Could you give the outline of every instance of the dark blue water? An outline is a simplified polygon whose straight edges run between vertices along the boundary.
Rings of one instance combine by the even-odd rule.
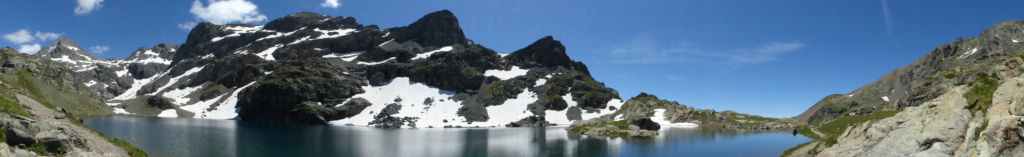
[[[813,139],[782,132],[741,131],[701,128],[662,128],[660,136],[649,138],[595,138],[567,132],[562,128],[443,129],[380,129],[360,127],[277,124],[219,120],[175,118],[106,116],[85,119],[85,124],[107,135],[127,140],[154,156],[362,156],[580,156],[777,156],[787,149]]]

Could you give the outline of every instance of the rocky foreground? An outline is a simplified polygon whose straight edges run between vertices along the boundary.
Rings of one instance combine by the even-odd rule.
[[[1024,98],[1024,67],[1024,43],[1018,43],[1024,40],[1024,21],[1013,20],[1000,23],[982,32],[978,37],[967,39],[957,39],[951,43],[939,46],[930,53],[910,64],[884,76],[877,81],[848,94],[829,96],[797,118],[809,123],[809,128],[801,133],[821,140],[793,148],[787,155],[792,156],[1019,156],[1024,153],[1024,106],[1021,102]],[[872,115],[850,116],[859,113],[871,113],[870,108],[896,114],[876,117]]]
[[[96,115],[111,114],[110,107],[102,104],[102,99],[88,89],[78,80],[74,79],[70,70],[50,60],[17,52],[9,47],[0,49],[0,95],[0,156],[107,156],[146,156],[146,154],[125,141],[114,138],[106,137],[84,126],[76,115]]]

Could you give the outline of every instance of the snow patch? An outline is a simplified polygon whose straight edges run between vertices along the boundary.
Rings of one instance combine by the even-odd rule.
[[[237,97],[240,92],[244,89],[250,86],[256,82],[254,81],[244,86],[237,88],[230,94],[226,94],[215,97],[208,100],[197,102],[193,104],[186,106],[182,106],[181,109],[194,113],[196,114],[194,118],[215,119],[231,119],[237,117],[237,113],[235,111],[235,107],[237,103]],[[219,104],[217,107],[211,107],[215,104],[225,96],[227,96],[227,99]]]
[[[978,49],[976,48],[974,48],[968,52],[966,52],[958,57],[958,59],[963,59],[970,56],[971,55],[975,54],[976,53]]]
[[[347,35],[356,32],[356,30],[354,29],[348,29],[328,30],[321,30],[318,28],[314,28],[314,31],[320,32],[322,34],[313,40],[335,38]]]
[[[89,87],[94,85],[98,83],[94,80],[90,80],[89,82],[84,83],[86,87]]]
[[[395,60],[396,59],[395,57],[391,57],[391,58],[386,59],[382,61],[376,62],[359,62],[356,64],[363,65],[375,65],[385,63],[389,61]],[[354,60],[354,57],[353,58]]]
[[[890,101],[888,97],[887,96],[884,96],[880,98],[882,99],[886,102],[889,102]]]
[[[323,56],[323,58],[340,58],[346,61],[351,62],[355,59],[361,54],[365,53],[365,51],[354,51],[356,52],[342,53],[334,53],[328,54]]]
[[[127,115],[132,113],[127,112],[125,109],[119,108],[114,108],[114,113],[117,114],[123,114]]]
[[[226,35],[227,36],[216,37],[211,40],[211,42],[216,42],[226,38],[233,37],[237,37],[243,34],[253,33],[258,31],[262,29],[264,27],[261,25],[257,26],[229,26],[223,29],[227,31],[232,31],[232,34]]]
[[[1013,41],[1011,42],[1018,43],[1019,41],[1015,39],[1010,39]]]
[[[497,69],[486,70],[484,73],[485,76],[493,76],[498,78],[502,80],[506,80],[514,78],[520,76],[526,75],[529,70],[530,69],[521,69],[517,66],[513,66],[510,70],[495,70]]]
[[[157,117],[166,117],[177,118],[178,116],[175,109],[169,109],[162,111],[159,115],[158,113]]]
[[[271,47],[257,54],[256,55],[267,60],[275,60],[274,56],[272,54],[278,49],[283,47],[285,45],[281,44],[278,44],[273,47]]]
[[[274,34],[263,37],[256,40],[257,41],[261,41],[263,40],[276,38],[285,36],[289,36],[297,32],[298,31],[303,30],[307,27],[302,27],[302,28],[289,32],[284,33],[278,32],[277,32]]]
[[[448,52],[453,50],[453,47],[451,46],[446,46],[439,49],[423,53],[419,54],[412,58],[412,60],[425,59],[432,55],[433,54],[439,52]]]
[[[655,113],[653,117],[651,117],[651,120],[657,123],[663,127],[695,127],[699,126],[697,124],[684,122],[685,123],[673,123],[664,119],[666,119],[664,113],[667,109],[654,109]]]

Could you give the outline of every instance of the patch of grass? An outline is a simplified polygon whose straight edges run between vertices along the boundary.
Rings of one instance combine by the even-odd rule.
[[[882,119],[894,116],[899,111],[883,111],[879,112],[870,114],[853,116],[845,116],[839,117],[832,121],[821,125],[816,129],[827,136],[824,142],[825,146],[831,146],[839,141],[836,139],[845,132],[847,128],[853,126],[858,125],[864,122]],[[816,139],[822,138],[821,136]]]
[[[798,134],[800,134],[806,137],[812,138],[815,139],[822,140],[822,137],[815,133],[809,128],[802,128],[797,130]]]
[[[947,79],[952,79],[956,77],[957,75],[956,73],[950,72],[943,75],[943,77]]]
[[[46,148],[45,144],[40,142],[37,142],[25,147],[26,148],[21,148],[32,152],[34,152],[39,155],[49,155],[49,151]]]
[[[142,150],[134,146],[134,145],[127,141],[121,139],[110,137],[104,135],[105,138],[112,143],[122,148],[132,157],[148,157],[148,154]]]
[[[30,117],[28,113],[24,109],[16,100],[17,100],[13,95],[11,90],[4,86],[0,86],[0,112],[18,115],[26,117]]]
[[[998,87],[998,81],[995,77],[991,76],[984,76],[977,78],[973,81],[968,84],[971,87],[969,91],[963,94],[963,97],[967,99],[968,104],[963,108],[969,110],[973,113],[974,112],[980,111],[984,113],[991,106],[992,102],[992,98],[995,91]]]
[[[934,77],[927,77],[923,79],[926,81],[925,82],[929,83],[934,81]]]
[[[989,122],[986,120],[985,120],[980,128],[976,129],[974,133],[975,140],[979,139],[980,138],[980,134],[988,128]]]
[[[853,126],[865,122],[873,120],[877,120],[886,118],[891,117],[898,113],[897,111],[883,111],[879,112],[870,114],[853,116],[843,116],[836,119],[828,123],[822,125],[818,127],[818,131],[831,137],[834,137],[842,134],[849,126]]]
[[[815,143],[815,141],[811,141],[811,142],[804,143],[797,146],[793,148],[791,148],[783,152],[783,154],[779,156],[788,156],[792,155],[793,152],[797,150]]]

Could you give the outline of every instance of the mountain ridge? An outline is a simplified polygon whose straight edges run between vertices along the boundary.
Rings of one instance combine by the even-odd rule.
[[[206,118],[285,123],[352,125],[391,128],[489,127],[570,125],[575,122],[613,113],[624,104],[617,91],[595,80],[586,65],[570,58],[563,44],[551,36],[546,36],[523,48],[508,54],[500,53],[466,39],[455,15],[446,9],[425,15],[408,26],[383,29],[376,26],[359,24],[354,17],[337,17],[304,12],[272,20],[265,25],[199,23],[189,33],[185,43],[176,45],[162,43],[149,48],[140,48],[124,59],[93,61],[71,60],[63,63],[77,68],[87,87],[105,98],[115,113],[142,116]],[[49,54],[50,59],[60,59]]]

